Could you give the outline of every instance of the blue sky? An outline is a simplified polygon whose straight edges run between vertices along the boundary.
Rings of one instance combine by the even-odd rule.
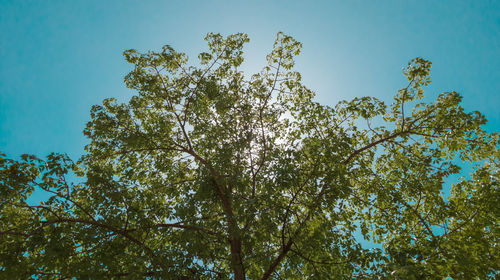
[[[0,0],[0,150],[12,158],[27,153],[44,156],[51,152],[65,152],[75,159],[82,155],[86,140],[82,134],[91,106],[111,96],[125,101],[134,93],[124,87],[123,78],[132,67],[123,60],[122,53],[125,49],[134,48],[143,51],[160,49],[162,45],[169,44],[193,58],[206,47],[203,38],[207,32],[219,32],[225,35],[238,32],[248,33],[252,41],[246,47],[245,70],[256,73],[265,62],[265,54],[271,49],[276,33],[281,30],[304,43],[303,51],[297,62],[297,70],[301,72],[306,85],[317,93],[317,100],[323,103],[333,105],[340,100],[369,95],[388,101],[398,89],[406,85],[400,69],[411,59],[419,56],[433,61],[432,84],[427,91],[428,99],[435,98],[440,92],[455,90],[464,95],[464,106],[468,111],[477,110],[485,114],[489,121],[487,131],[500,131],[500,54],[500,1],[237,1],[91,1],[14,1]]]

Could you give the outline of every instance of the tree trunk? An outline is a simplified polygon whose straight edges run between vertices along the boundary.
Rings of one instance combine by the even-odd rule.
[[[238,236],[230,240],[231,250],[231,256],[233,268],[234,276],[234,280],[244,280],[246,279],[242,260],[242,250],[241,241]]]

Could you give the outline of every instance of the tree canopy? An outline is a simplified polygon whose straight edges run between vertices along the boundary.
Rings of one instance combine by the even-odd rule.
[[[430,82],[431,62],[421,58],[411,60],[403,72],[408,81],[389,105],[374,97],[362,97],[329,106],[314,101],[314,92],[302,84],[300,74],[294,70],[294,57],[300,53],[301,43],[279,32],[262,72],[249,76],[238,70],[243,61],[243,46],[249,40],[246,34],[223,35],[207,34],[208,51],[198,55],[199,63],[189,65],[187,56],[166,45],[158,52],[124,51],[124,57],[135,67],[125,78],[126,86],[138,92],[123,104],[111,98],[94,107],[84,133],[90,140],[81,159],[75,163],[64,154],[51,154],[45,159],[25,154],[17,161],[0,154],[0,276],[4,279],[248,279],[442,279],[493,279],[499,275],[499,200],[500,136],[482,129],[487,120],[478,112],[466,113],[460,104],[462,97],[456,92],[445,92],[424,103],[424,89]],[[50,198],[39,203],[30,203],[29,197],[35,190],[49,192]],[[469,176],[460,170],[460,162],[468,162],[472,170]],[[452,183],[450,176],[465,175]],[[363,239],[372,243],[369,249]]]

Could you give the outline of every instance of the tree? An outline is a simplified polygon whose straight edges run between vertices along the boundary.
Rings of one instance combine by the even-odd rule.
[[[91,119],[84,132],[90,140],[84,156],[75,164],[66,155],[51,154],[45,161],[29,154],[18,161],[0,156],[0,274],[3,279],[104,279],[229,279],[442,279],[492,279],[498,276],[500,262],[498,244],[500,138],[497,133],[487,133],[480,127],[487,122],[479,112],[466,113],[460,105],[461,97],[456,91],[440,94],[434,102],[423,102],[423,88],[429,84],[431,62],[418,58],[411,60],[403,72],[409,83],[396,94],[391,106],[371,96],[340,102],[334,108],[314,102],[314,93],[301,83],[301,75],[293,70],[294,56],[300,53],[301,44],[289,36],[279,33],[263,71],[247,78],[238,68],[243,61],[243,44],[249,41],[245,33],[225,37],[218,34],[207,34],[209,52],[199,54],[199,66],[187,66],[187,56],[166,46],[159,52],[140,53],[134,50],[125,51],[124,56],[135,68],[125,78],[126,85],[139,93],[124,104],[110,98],[91,110]],[[473,164],[473,173],[454,182],[448,195],[443,194],[444,181],[451,175],[460,173],[459,161]],[[38,204],[28,204],[27,199],[36,188],[52,194],[49,199]],[[360,235],[379,247],[367,249],[360,245]]]

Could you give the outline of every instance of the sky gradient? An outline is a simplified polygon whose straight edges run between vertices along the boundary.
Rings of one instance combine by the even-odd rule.
[[[126,101],[134,93],[123,86],[123,77],[132,69],[121,56],[124,50],[132,48],[142,51],[159,50],[166,43],[196,59],[196,54],[207,49],[203,37],[209,32],[219,32],[225,35],[238,32],[248,33],[251,40],[246,49],[244,68],[249,73],[260,71],[278,30],[290,35],[303,43],[303,51],[297,60],[296,69],[301,72],[305,84],[317,93],[317,101],[334,106],[339,100],[363,96],[373,96],[389,102],[397,90],[406,85],[401,70],[410,59],[418,56],[433,61],[432,84],[426,91],[427,100],[433,100],[440,92],[456,90],[464,96],[463,104],[467,111],[478,110],[487,116],[487,131],[500,131],[500,1],[247,1],[56,1],[14,1],[0,0],[0,151],[16,158],[25,152],[43,157],[52,152],[68,153],[75,160],[82,155],[87,140],[82,133],[92,105],[101,103],[104,98],[111,97]]]

